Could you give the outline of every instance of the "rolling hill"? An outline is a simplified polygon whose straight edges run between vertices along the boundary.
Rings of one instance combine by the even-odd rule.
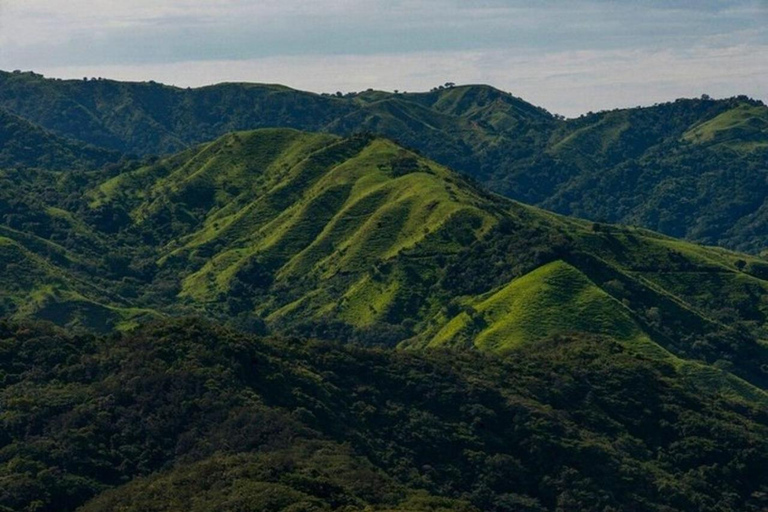
[[[173,153],[234,131],[268,127],[284,127],[346,135],[369,132],[389,137],[444,165],[471,176],[497,193],[561,213],[599,221],[637,225],[697,242],[757,253],[768,247],[766,164],[768,157],[768,109],[760,102],[742,96],[725,100],[697,99],[683,100],[647,107],[592,113],[565,121],[506,92],[480,85],[441,88],[422,93],[393,93],[370,91],[340,95],[318,95],[275,85],[229,83],[195,89],[181,89],[154,83],[125,83],[106,80],[52,80],[33,73],[0,73],[0,106],[58,135],[129,154],[147,155]]]
[[[639,354],[672,364],[698,384],[761,401],[768,381],[762,367],[766,362],[768,263],[760,258],[686,243],[651,232],[565,218],[491,194],[444,167],[384,138],[362,135],[345,138],[284,128],[234,133],[171,156],[101,174],[88,171],[64,173],[52,188],[46,174],[8,180],[8,189],[23,197],[26,205],[2,227],[11,265],[21,265],[25,281],[4,272],[3,308],[15,318],[45,318],[60,324],[102,330],[129,328],[150,317],[184,314],[208,315],[249,330],[408,348],[473,346],[484,351],[506,353],[522,344],[575,334],[617,339]]]

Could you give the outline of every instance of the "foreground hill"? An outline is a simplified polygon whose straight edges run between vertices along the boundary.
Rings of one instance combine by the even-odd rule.
[[[768,491],[768,418],[765,407],[753,407],[709,390],[693,390],[674,366],[635,354],[622,343],[591,337],[563,337],[519,348],[514,357],[503,358],[464,351],[395,351],[251,337],[199,322],[173,321],[103,338],[70,335],[33,325],[0,323],[0,509],[19,511],[259,511],[475,511],[622,510],[653,511],[765,510]]]
[[[224,84],[196,89],[181,89],[153,83],[124,83],[105,80],[54,81],[31,73],[0,73],[0,106],[60,135],[123,152],[146,155],[178,151],[233,131],[267,127],[286,127],[345,135],[367,131],[387,136],[416,149],[440,163],[474,177],[496,193],[560,212],[590,219],[639,225],[677,237],[757,253],[768,247],[766,164],[768,157],[768,107],[744,97],[716,101],[706,98],[587,115],[571,120],[561,119],[516,97],[488,86],[457,86],[424,93],[390,93],[370,91],[338,97],[308,93],[274,85]]]
[[[232,134],[172,156],[128,167],[111,177],[88,172],[64,174],[56,183],[24,173],[6,183],[28,203],[2,227],[5,247],[12,255],[4,259],[2,298],[6,314],[98,330],[129,328],[149,317],[190,313],[212,316],[255,332],[273,332],[415,349],[470,346],[502,355],[561,335],[582,334],[617,340],[633,351],[673,366],[694,386],[712,389],[752,402],[765,400],[766,362],[768,263],[759,258],[689,244],[646,231],[567,219],[484,192],[453,172],[386,139],[366,136],[343,138],[280,128]]]

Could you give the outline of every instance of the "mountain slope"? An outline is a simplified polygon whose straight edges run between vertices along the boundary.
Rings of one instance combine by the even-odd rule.
[[[0,105],[53,132],[93,144],[127,153],[144,155],[179,151],[191,145],[216,138],[228,132],[250,128],[277,126],[318,129],[325,123],[349,110],[343,100],[293,90],[286,87],[254,84],[229,84],[186,90],[154,83],[127,83],[105,80],[49,80],[33,73],[2,73],[0,77]]]
[[[483,201],[481,193],[465,186],[449,171],[385,140],[360,137],[345,139],[281,130],[272,130],[229,135],[205,147],[110,180],[92,193],[91,206],[126,205],[120,198],[129,198],[127,206],[138,227],[155,230],[163,250],[159,261],[193,271],[183,279],[180,297],[220,307],[219,295],[230,297],[233,309],[257,307],[260,314],[277,320],[299,307],[304,314],[341,316],[352,325],[363,326],[402,307],[408,296],[417,291],[414,283],[405,286],[408,251],[432,253],[418,271],[424,278],[438,269],[431,259],[448,257],[488,228],[499,214]],[[349,301],[355,309],[361,301],[349,299],[351,294],[379,294],[378,310],[353,311],[342,304]],[[391,272],[372,279],[369,274],[375,265],[398,260]]]
[[[764,505],[768,379],[768,262],[761,258],[688,243],[645,230],[570,219],[485,192],[456,173],[385,138],[363,135],[345,138],[284,128],[233,133],[174,155],[101,172],[32,170],[2,174],[8,214],[0,227],[1,292],[7,317],[44,319],[73,328],[80,334],[66,336],[54,329],[0,322],[0,504],[10,510],[92,510],[242,509],[248,504],[268,509],[472,511],[587,509],[632,505],[636,510],[759,509]],[[266,341],[195,321],[172,320],[134,329],[149,318],[192,315],[216,318],[240,329],[273,336]],[[127,330],[96,338],[87,332]]]
[[[67,293],[51,296],[81,298],[114,313],[93,325],[126,327],[145,315],[201,313],[250,329],[407,347],[471,343],[483,350],[505,352],[522,341],[534,342],[562,334],[597,334],[623,341],[638,351],[678,365],[688,362],[719,363],[720,384],[734,391],[742,387],[728,376],[732,373],[763,389],[768,386],[762,366],[766,360],[767,317],[768,263],[758,258],[692,245],[641,230],[608,226],[564,218],[484,192],[453,172],[386,139],[367,136],[344,138],[285,129],[267,129],[232,134],[172,156],[135,165],[100,181],[91,173],[65,173],[55,208],[49,207],[50,189],[20,180],[7,182],[31,204],[17,217],[11,216],[6,235],[21,249],[51,265]],[[8,296],[6,308],[11,315],[48,318],[45,308],[29,308],[16,292]],[[53,319],[62,324],[89,324],[89,315],[75,314]],[[48,273],[29,281],[29,289],[52,290]],[[601,315],[587,320],[582,313],[587,306]]]
[[[487,162],[556,163],[547,178],[517,175],[513,185],[566,194],[618,161],[654,165],[673,157],[718,179],[741,179],[733,168],[719,174],[702,164],[760,162],[764,129],[761,106],[747,101],[685,103],[602,114],[567,123],[503,92],[477,85],[406,95],[370,91],[344,98],[311,95],[276,86],[225,85],[195,91],[101,81],[55,83],[22,73],[0,77],[13,87],[42,86],[40,104],[18,103],[19,94],[0,96],[65,131],[73,129],[118,148],[145,143],[181,153],[92,168],[91,151],[9,115],[8,169],[0,169],[0,316],[0,357],[0,511],[356,511],[491,512],[628,509],[654,512],[767,509],[768,501],[768,260],[686,242],[647,230],[568,218],[491,194],[446,167],[382,136],[334,136],[327,131],[392,130],[437,151]],[[190,147],[195,138],[246,122],[321,123],[321,133],[275,128],[236,132]],[[634,167],[628,165],[599,179],[609,191],[611,180]],[[250,105],[224,120],[218,106]],[[478,168],[476,176],[499,177],[491,168]],[[187,317],[214,318],[229,327]],[[664,171],[659,187],[672,189]]]
[[[613,227],[562,218],[485,193],[448,170],[384,139],[361,136],[344,139],[326,135],[274,129],[237,133],[106,181],[88,194],[89,208],[121,210],[132,221],[126,232],[136,232],[156,245],[160,283],[173,276],[178,284],[178,301],[188,307],[231,318],[260,319],[271,329],[323,337],[346,336],[386,344],[402,342],[411,347],[469,342],[484,350],[505,351],[522,340],[533,341],[573,332],[600,334],[623,340],[648,353],[701,360],[738,359],[739,374],[758,384],[765,379],[759,368],[765,348],[754,340],[766,337],[768,263],[761,259],[691,245],[640,230]],[[586,319],[585,308],[601,314]]]
[[[567,214],[646,226],[674,236],[756,252],[768,246],[764,211],[768,197],[768,132],[765,127],[768,116],[768,107],[742,98],[726,101],[686,100],[651,108],[610,112],[586,117],[572,122],[573,128],[560,131],[548,150],[555,160],[572,167],[570,174],[548,188],[537,192],[541,206]]]
[[[52,80],[33,73],[0,73],[0,105],[56,133],[97,145],[135,154],[152,154],[173,152],[233,131],[266,127],[289,127],[312,131],[330,131],[344,135],[375,128],[378,133],[393,136],[406,127],[403,141],[420,148],[419,140],[438,151],[450,132],[447,128],[460,129],[463,133],[448,145],[461,145],[466,138],[485,139],[492,132],[513,131],[525,123],[546,123],[554,119],[547,112],[506,93],[487,86],[465,86],[426,93],[399,94],[371,91],[343,96],[319,95],[276,85],[231,83],[193,89],[182,89],[154,83],[132,83],[107,80]]]
[[[498,352],[509,352],[524,343],[532,343],[572,332],[608,335],[623,341],[632,341],[643,336],[642,329],[631,319],[631,315],[583,274],[570,265],[562,261],[556,261],[545,265],[511,282],[500,290],[472,305],[467,312],[463,312],[445,325],[429,343],[430,347],[469,342],[482,349]]]

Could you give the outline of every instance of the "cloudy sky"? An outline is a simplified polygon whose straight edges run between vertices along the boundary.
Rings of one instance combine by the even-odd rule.
[[[555,112],[571,116],[591,110],[647,104],[706,93],[716,97],[745,94],[768,101],[768,0],[623,0],[543,0],[527,2],[512,0],[137,0],[0,0],[0,70],[33,70],[49,76],[66,77],[100,76],[118,79],[159,81],[187,87],[225,81],[271,82],[319,92],[354,91],[370,88],[422,91],[444,82],[489,83]]]

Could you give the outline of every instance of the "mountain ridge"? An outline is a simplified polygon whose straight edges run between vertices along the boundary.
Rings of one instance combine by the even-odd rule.
[[[679,100],[647,107],[605,111],[565,120],[491,86],[452,86],[421,93],[369,91],[337,95],[319,95],[275,85],[229,83],[194,89],[175,88],[154,83],[125,83],[106,80],[64,81],[46,79],[34,73],[0,73],[0,106],[58,134],[129,153],[152,154],[175,152],[231,132],[266,127],[284,127],[347,136],[365,131],[388,136],[442,164],[469,175],[497,193],[564,214],[600,221],[637,225],[709,245],[719,245],[756,254],[768,247],[768,199],[765,185],[768,148],[768,109],[761,102],[744,97],[716,100],[707,97]]]

